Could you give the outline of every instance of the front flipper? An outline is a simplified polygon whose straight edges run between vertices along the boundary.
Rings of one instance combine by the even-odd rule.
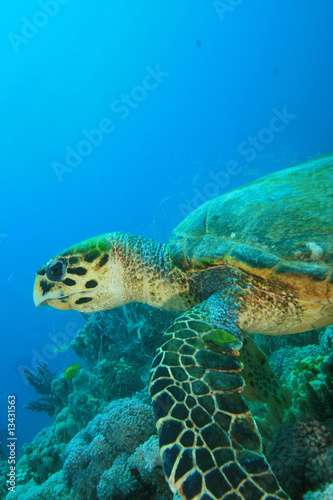
[[[178,318],[164,334],[162,346],[158,350],[153,363],[150,387],[159,439],[164,472],[171,490],[185,500],[280,500],[289,498],[280,488],[262,452],[261,440],[254,421],[241,395],[244,388],[244,380],[241,374],[243,366],[239,359],[239,352],[242,346],[241,333],[236,324],[235,310],[231,315],[230,304],[226,305],[221,294],[217,292],[205,302],[195,307]]]

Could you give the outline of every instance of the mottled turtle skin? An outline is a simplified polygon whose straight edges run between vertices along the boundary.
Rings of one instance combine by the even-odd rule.
[[[89,239],[56,255],[37,271],[34,289],[35,304],[88,312],[108,309],[135,301],[148,303],[156,307],[179,311],[180,315],[164,333],[151,370],[150,388],[165,477],[176,498],[187,500],[279,500],[290,498],[281,489],[264,456],[260,436],[245,399],[257,399],[276,409],[288,407],[288,395],[271,369],[267,359],[246,333],[281,334],[306,331],[333,323],[332,255],[333,213],[331,182],[333,178],[333,154],[277,172],[209,201],[189,215],[173,232],[167,244],[124,233],[112,233]]]

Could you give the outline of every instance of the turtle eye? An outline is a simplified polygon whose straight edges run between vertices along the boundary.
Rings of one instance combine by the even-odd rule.
[[[46,266],[45,270],[47,278],[51,281],[61,281],[65,275],[68,263],[67,259],[60,258],[52,261]]]

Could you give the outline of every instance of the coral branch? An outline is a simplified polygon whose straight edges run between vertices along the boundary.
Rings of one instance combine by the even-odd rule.
[[[23,373],[27,380],[29,384],[33,386],[37,393],[43,395],[49,395],[52,391],[51,385],[57,372],[51,373],[46,363],[42,362],[39,362],[36,373],[31,372],[27,367],[23,367]]]

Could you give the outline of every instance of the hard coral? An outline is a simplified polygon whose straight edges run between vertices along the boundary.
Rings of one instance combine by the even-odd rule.
[[[82,427],[79,421],[75,417],[68,407],[66,407],[57,415],[54,421],[53,428],[53,432],[55,439],[57,443],[69,443],[72,438],[80,431]]]
[[[294,347],[305,347],[311,345],[318,344],[318,339],[321,334],[321,330],[313,330],[297,334],[278,336],[274,336],[258,334],[250,334],[251,337],[264,353],[268,356],[270,356],[280,349],[290,349]]]
[[[167,485],[163,473],[161,459],[159,451],[159,445],[157,436],[153,434],[146,442],[139,446],[129,458],[127,464],[132,473],[137,479],[137,481],[143,491],[147,491],[151,490],[152,494],[151,498],[155,498],[163,500],[172,499],[173,496]]]
[[[50,417],[60,412],[68,403],[68,399],[72,386],[68,381],[63,378],[55,379],[56,371],[51,373],[46,363],[40,362],[37,367],[37,371],[34,375],[28,368],[24,367],[23,372],[27,380],[42,397],[34,401],[31,401],[23,408],[38,412],[42,411],[48,414]]]
[[[56,416],[51,426],[44,429],[36,435],[31,444],[23,444],[23,455],[17,466],[17,473],[22,475],[24,472],[25,478],[24,483],[33,478],[36,484],[43,484],[50,476],[61,469],[63,464],[66,445],[82,427],[70,412],[69,408],[65,408]]]
[[[330,353],[329,355],[315,356],[306,358],[296,364],[296,369],[290,378],[292,389],[293,387],[293,399],[292,406],[293,412],[297,415],[309,415],[322,422],[324,422],[333,417],[333,384],[332,380],[333,366],[333,355]]]
[[[312,344],[302,347],[292,347],[288,345],[279,349],[273,353],[269,359],[272,368],[284,384],[289,384],[294,371],[297,375],[300,373],[308,370],[312,359],[314,359],[325,354],[323,347],[319,345]],[[316,366],[315,362],[312,366]]]
[[[36,412],[44,412],[49,415],[49,418],[53,416],[55,412],[55,407],[54,402],[52,398],[52,396],[44,396],[34,401],[29,401],[29,403],[28,404],[24,406],[24,409],[30,410]]]
[[[46,413],[51,417],[55,412],[56,405],[52,389],[52,382],[57,372],[51,373],[46,363],[40,362],[37,367],[37,371],[35,374],[26,367],[23,368],[23,373],[29,383],[29,384],[33,386],[37,393],[42,395],[42,397],[34,401],[30,401],[24,408],[37,412],[41,412],[42,411]]]
[[[102,474],[97,490],[97,496],[98,500],[107,500],[111,499],[118,500],[128,500],[144,498],[147,499],[172,500],[173,496],[164,479],[159,451],[158,440],[157,436],[153,435],[144,443],[138,447],[132,455],[125,453],[121,453],[114,461],[111,467]]]
[[[139,390],[143,389],[144,385],[142,381],[138,377],[138,373],[134,366],[123,357],[118,360],[112,361],[104,359],[97,364],[94,370],[95,374],[102,378],[103,382],[103,394],[109,401],[115,397],[122,398],[130,396]]]
[[[128,457],[127,453],[123,453],[117,457],[110,468],[103,473],[97,488],[97,500],[120,499],[128,498],[129,495],[134,492],[137,486],[137,481],[131,473],[127,465]]]
[[[291,391],[292,404],[290,409],[284,416],[284,423],[294,423],[305,416],[313,417],[326,425],[328,421],[333,418],[333,357],[332,353],[333,337],[333,330],[331,326],[319,332],[319,345],[312,344],[302,347],[284,347],[274,352],[270,358],[270,364],[275,372],[280,378],[283,384],[287,385]]]
[[[7,500],[27,500],[31,499],[36,500],[68,500],[66,484],[63,478],[62,471],[59,471],[51,476],[50,478],[41,485],[36,484],[33,478],[26,484],[20,486],[16,486],[15,492],[11,492],[6,496]]]
[[[31,445],[24,445],[23,448],[24,455],[21,460],[25,459],[30,476],[34,478],[37,484],[45,482],[47,478],[55,472],[60,470],[62,465],[62,460],[61,456],[64,450],[64,444],[58,444],[56,442],[52,427],[49,427],[42,430],[34,439]]]
[[[333,481],[333,436],[327,428],[312,418],[308,418],[291,425],[284,425],[279,428],[268,454],[268,458],[272,468],[280,483],[283,488],[290,496],[294,500],[301,500],[304,493],[317,488],[323,483]]]
[[[97,486],[104,472],[112,467],[116,459],[122,454],[132,454],[138,446],[148,439],[154,433],[154,423],[151,407],[136,397],[120,400],[110,403],[103,414],[99,414],[88,424],[86,428],[78,433],[69,444],[66,451],[66,458],[63,469],[69,486],[78,499],[86,498],[88,488],[92,499],[97,493]]]
[[[333,498],[333,483],[329,484],[328,484],[321,489],[314,492],[310,492],[308,493],[304,496],[304,500],[332,500]]]
[[[142,478],[148,482],[149,482],[152,471],[157,468],[161,469],[162,465],[161,459],[159,451],[159,445],[157,436],[153,435],[145,442],[138,447],[129,459],[129,463],[132,468],[136,468]]]
[[[51,385],[54,378],[55,378],[56,372],[51,373],[46,363],[40,361],[37,367],[37,371],[34,375],[27,367],[23,367],[23,373],[30,385],[31,385],[35,388],[36,392],[43,395],[47,395],[51,393]]]
[[[81,369],[77,376],[73,379],[73,391],[68,398],[68,405],[71,411],[84,428],[87,424],[87,423],[99,413],[103,411],[107,404],[102,393],[102,387],[103,383],[101,379],[87,370]]]

